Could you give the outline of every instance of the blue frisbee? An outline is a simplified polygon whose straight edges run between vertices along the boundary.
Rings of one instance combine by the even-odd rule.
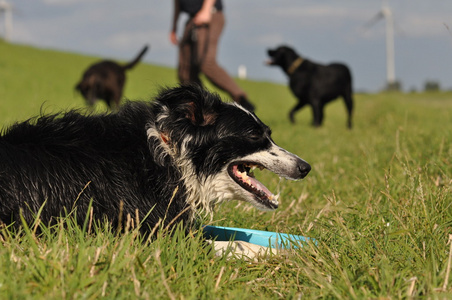
[[[262,246],[280,249],[295,249],[307,244],[309,241],[315,244],[317,244],[316,240],[311,238],[298,235],[257,230],[239,228],[215,226],[203,226],[203,233],[206,238],[214,239],[218,241],[230,241],[234,240],[243,241]]]

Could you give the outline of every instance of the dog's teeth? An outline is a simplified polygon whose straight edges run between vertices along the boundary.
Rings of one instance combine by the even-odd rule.
[[[271,195],[269,198],[270,201],[274,204],[278,205],[279,203],[279,197],[280,195],[278,194],[276,195]]]

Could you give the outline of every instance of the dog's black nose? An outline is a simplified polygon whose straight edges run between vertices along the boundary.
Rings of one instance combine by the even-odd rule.
[[[298,166],[298,169],[300,173],[300,178],[302,178],[306,177],[309,172],[310,172],[311,168],[311,166],[307,163],[303,161],[301,161]]]

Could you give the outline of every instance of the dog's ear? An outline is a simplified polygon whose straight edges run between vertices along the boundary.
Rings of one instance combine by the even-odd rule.
[[[189,121],[192,125],[197,126],[205,126],[212,125],[215,121],[218,115],[212,110],[207,108],[201,107],[195,102],[188,102],[181,104],[176,108],[177,112],[173,111],[174,115],[167,120],[166,125],[161,127],[158,135],[161,142],[166,145],[170,146],[172,142],[171,133],[172,130],[169,129],[168,123],[176,122],[181,119],[185,119]],[[176,116],[179,115],[179,117]]]
[[[188,102],[185,106],[186,113],[185,117],[190,120],[191,123],[196,126],[205,126],[212,125],[215,121],[217,117],[217,113],[210,106],[200,105],[201,104],[194,101],[192,102]]]
[[[184,145],[184,141],[192,135],[209,127],[215,123],[219,116],[223,103],[218,95],[209,92],[196,85],[182,85],[178,87],[162,90],[156,98],[152,108],[152,112],[153,116],[150,123],[148,123],[147,134],[155,161],[161,165],[165,165],[169,160],[178,159],[181,149]]]
[[[216,120],[220,110],[221,100],[218,95],[209,92],[196,84],[189,84],[187,85],[181,85],[175,88],[163,90],[156,100],[160,107],[163,108],[163,112],[169,122],[174,123],[174,122],[179,123],[184,120],[188,120],[193,126],[205,126],[212,125]]]
[[[188,84],[163,91],[158,99],[165,107],[166,105],[171,119],[180,121],[184,119],[188,120],[193,126],[208,126],[215,123],[222,108],[223,103],[219,95],[215,93],[212,93],[197,84]]]
[[[155,126],[158,131],[164,133],[163,137],[167,137],[160,140],[166,144],[172,144],[178,136],[186,134],[195,129],[191,126],[200,127],[206,127],[215,123],[222,108],[223,103],[218,95],[209,92],[197,85],[182,85],[178,87],[163,90],[155,100],[153,107],[153,112],[155,116]]]

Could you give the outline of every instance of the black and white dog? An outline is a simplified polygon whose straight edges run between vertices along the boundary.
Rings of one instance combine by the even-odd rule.
[[[326,65],[319,64],[307,59],[303,58],[299,55],[291,48],[287,46],[280,46],[275,49],[269,49],[268,54],[270,58],[267,62],[268,65],[280,66],[289,78],[289,86],[294,95],[298,98],[298,102],[289,113],[289,118],[292,123],[295,123],[294,114],[306,105],[311,105],[313,113],[313,120],[312,124],[317,127],[321,126],[324,118],[324,106],[339,97],[343,97],[346,107],[348,116],[347,123],[348,128],[352,128],[353,93],[352,84],[352,76],[348,67],[341,63],[333,63]]]
[[[128,102],[118,112],[99,115],[83,115],[75,111],[40,117],[16,124],[4,131],[0,137],[0,220],[5,224],[21,223],[20,214],[30,223],[42,206],[40,218],[46,225],[52,223],[54,219],[76,208],[77,223],[83,224],[91,199],[94,217],[99,221],[106,217],[114,227],[122,218],[120,213],[134,217],[137,210],[145,232],[160,222],[165,225],[183,222],[187,226],[201,213],[211,213],[215,204],[228,199],[245,200],[264,210],[272,210],[278,207],[278,198],[253,176],[252,168],[265,168],[283,177],[293,180],[304,178],[310,170],[310,165],[301,159],[276,145],[270,136],[271,130],[254,115],[237,104],[223,103],[218,96],[194,86],[181,86],[164,90],[152,102]]]

